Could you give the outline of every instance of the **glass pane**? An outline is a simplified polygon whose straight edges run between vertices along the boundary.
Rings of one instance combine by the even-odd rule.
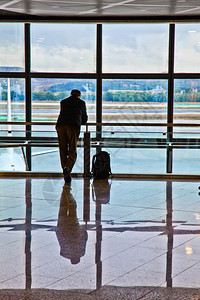
[[[25,79],[4,78],[0,78],[0,121],[6,121],[10,122],[21,121],[25,121]],[[16,125],[0,125],[1,136],[24,136],[25,132],[25,126],[20,125],[14,126]]]
[[[200,120],[200,79],[179,79],[175,80],[174,109],[174,123],[186,123],[191,124],[196,123],[200,124],[199,120]],[[179,134],[178,136],[185,138],[190,137],[194,138],[199,137],[200,127],[174,127],[174,132]],[[177,137],[176,133],[175,137]]]
[[[103,80],[103,122],[109,122],[116,123],[138,124],[134,128],[134,132],[155,132],[162,133],[167,129],[163,127],[143,127],[138,125],[141,123],[162,123],[167,121],[167,80]],[[106,130],[117,131],[132,131],[133,127],[119,126],[120,127],[112,126]]]
[[[47,172],[51,171],[56,172],[62,172],[62,170],[60,166],[60,162],[59,151],[58,147],[36,147],[32,147],[32,170],[38,172]]]
[[[173,152],[173,173],[178,174],[199,174],[200,164],[200,153],[199,149],[174,149]]]
[[[17,72],[24,71],[24,26],[23,24],[15,23],[10,24],[8,23],[0,23],[0,71],[3,72]]]
[[[96,38],[96,25],[92,24],[31,24],[31,37],[32,51],[31,55],[32,59],[31,66],[32,71],[57,72],[86,73],[95,72],[95,68],[96,52],[95,48]]]
[[[21,147],[17,147],[13,148],[9,147],[7,149],[5,145],[5,148],[0,148],[0,170],[1,172],[6,171],[26,171],[26,167],[22,152]],[[24,150],[25,152],[25,149]]]
[[[123,148],[105,148],[104,150],[110,154],[111,166],[111,170],[113,174],[135,174],[139,173],[144,174],[153,174],[162,173],[162,174],[166,173],[166,149],[146,149],[138,148],[130,149],[121,147]]]
[[[199,73],[200,55],[200,25],[198,24],[176,24],[175,45],[175,72],[195,72]]]
[[[62,167],[61,169],[60,163],[59,148],[57,147],[50,147],[46,148],[42,147],[32,147],[32,170],[38,172],[62,172]],[[72,171],[74,173],[83,173],[83,147],[78,147],[77,150],[77,159]],[[95,153],[95,149],[93,148],[91,149],[90,158],[90,165],[92,165],[92,158]]]
[[[82,79],[50,79],[44,78],[42,79],[32,79],[32,121],[52,121],[56,122],[60,109],[60,101],[65,98],[69,96],[72,89],[79,89],[81,92],[81,99],[85,101],[87,109],[88,117],[89,122],[96,122],[96,81],[91,79],[92,80]],[[55,126],[44,126],[40,125],[38,126],[33,126],[32,130],[35,131],[34,135],[47,136],[56,136]]]
[[[166,73],[168,68],[168,24],[121,24],[113,25],[103,25],[103,72],[114,73],[112,72],[123,73],[143,73],[147,72],[152,73],[157,72]]]

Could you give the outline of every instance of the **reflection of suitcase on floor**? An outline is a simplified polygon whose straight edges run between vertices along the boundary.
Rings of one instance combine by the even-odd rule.
[[[95,178],[92,184],[92,193],[93,201],[95,202],[99,202],[101,204],[106,204],[110,202],[110,197],[111,183],[107,180],[109,179],[101,179],[95,180]]]
[[[92,176],[96,179],[104,179],[108,178],[111,173],[110,160],[110,155],[108,152],[104,151],[100,151],[100,152],[93,156],[92,165]]]

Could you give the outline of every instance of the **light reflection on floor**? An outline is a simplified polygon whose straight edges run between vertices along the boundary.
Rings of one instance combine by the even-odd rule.
[[[144,288],[134,299],[152,299],[145,294],[150,294],[158,288],[200,288],[200,205],[199,186],[198,182],[167,182],[163,181],[103,180],[98,181],[78,179],[73,178],[71,185],[64,184],[63,179],[7,179],[1,178],[0,184],[0,290],[8,290],[47,289],[61,291],[72,290],[88,296],[93,292],[102,288]]]

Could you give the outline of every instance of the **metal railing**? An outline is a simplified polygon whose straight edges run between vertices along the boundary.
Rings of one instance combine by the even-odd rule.
[[[84,177],[90,177],[90,156],[91,148],[96,148],[98,152],[103,148],[156,148],[167,149],[167,160],[166,173],[172,173],[172,161],[173,149],[178,149],[189,148],[193,149],[200,148],[200,131],[180,132],[173,132],[174,128],[200,128],[200,123],[190,123],[192,124],[184,123],[138,123],[103,123],[89,122],[81,128],[84,135],[83,137],[79,139],[78,147],[84,147]],[[26,166],[27,171],[31,171],[31,164],[28,152],[25,153],[24,149],[31,149],[31,147],[58,147],[57,137],[48,137],[48,132],[56,132],[55,129],[52,131],[42,131],[47,133],[46,137],[34,136],[30,133],[38,132],[31,130],[32,126],[55,126],[57,122],[11,122],[1,121],[0,125],[10,125],[8,129],[3,129],[2,131],[9,132],[8,136],[0,136],[0,148],[17,147],[21,147],[23,156]],[[142,131],[131,131],[132,137],[109,137],[103,136],[104,131],[102,130],[106,127],[119,127],[123,128],[138,127],[146,128],[151,127],[162,127],[166,130],[148,132]],[[25,126],[24,132],[24,136],[12,136],[12,132],[18,132],[14,130],[10,126],[15,126],[17,125],[21,125]],[[148,134],[158,133],[162,135],[162,137],[147,137]],[[192,134],[196,135],[196,138],[192,137],[183,137],[187,134]],[[146,134],[146,137],[137,137],[136,135],[141,133]],[[183,136],[174,138],[173,134],[180,134]],[[96,136],[91,138],[91,132],[95,132]],[[127,131],[118,131],[119,134]],[[110,133],[114,134],[116,132],[112,130]],[[93,126],[93,131],[89,129]]]

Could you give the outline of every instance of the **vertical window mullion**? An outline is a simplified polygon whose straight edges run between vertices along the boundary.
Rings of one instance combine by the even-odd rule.
[[[102,24],[97,24],[97,46],[96,65],[97,79],[96,100],[97,98],[96,105],[96,122],[98,123],[102,123]],[[100,138],[101,136],[101,134],[102,126],[97,126],[96,129],[97,133],[97,137]]]
[[[167,119],[167,123],[173,124],[173,109],[174,91],[174,61],[175,41],[175,24],[170,24],[169,27],[169,50],[168,71],[168,76],[169,74],[168,83],[168,104]],[[168,126],[167,131],[168,148],[167,149],[167,173],[172,173],[173,161],[173,160],[172,156],[173,150],[170,143],[172,142],[173,134],[173,125],[172,126]]]
[[[26,109],[26,122],[31,122],[31,84],[30,65],[31,67],[30,59],[31,55],[30,53],[31,49],[30,44],[30,24],[26,23],[25,26],[25,97],[26,101],[25,105]],[[30,172],[31,168],[31,148],[32,147],[28,146],[26,148],[26,153],[28,165],[28,169]],[[31,135],[31,125],[26,125],[26,138],[29,139],[30,139]]]

